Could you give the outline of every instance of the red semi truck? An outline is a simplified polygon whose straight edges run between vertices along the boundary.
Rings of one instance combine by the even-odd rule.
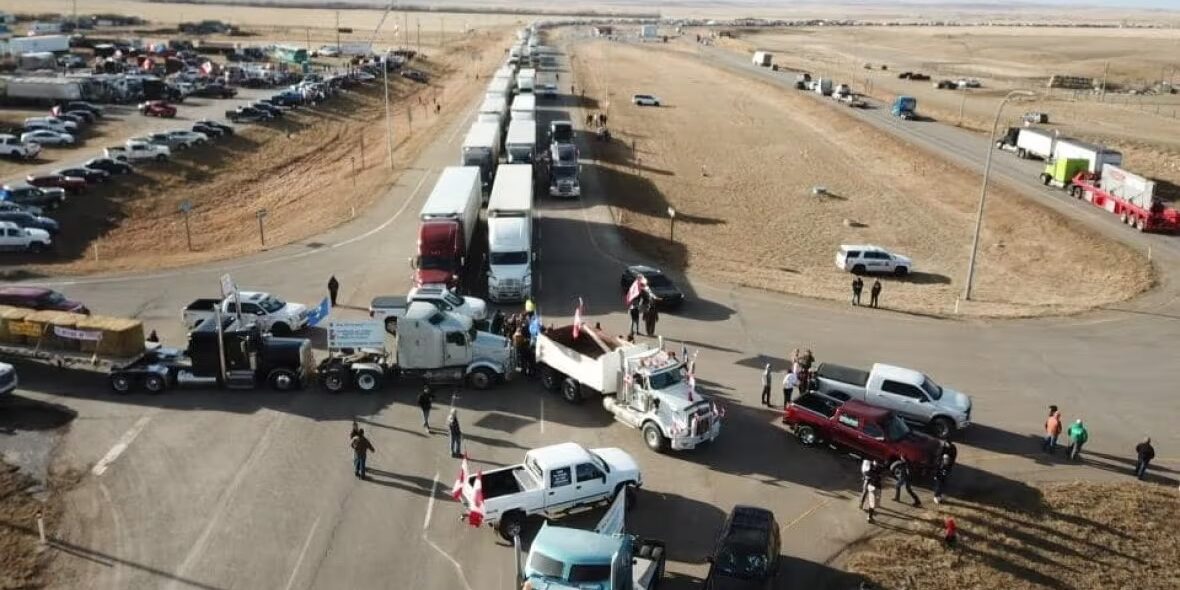
[[[1155,193],[1155,183],[1147,178],[1134,174],[1112,164],[1104,164],[1101,175],[1083,171],[1074,177],[1068,189],[1071,196],[1088,202],[1118,216],[1123,223],[1141,231],[1172,233],[1180,231],[1180,212],[1161,203]]]
[[[420,223],[416,255],[411,260],[411,265],[414,269],[413,282],[416,287],[432,284],[442,284],[455,291],[459,290],[461,281],[477,224],[482,203],[482,188],[479,168],[474,166],[457,167],[444,168],[420,213]]]

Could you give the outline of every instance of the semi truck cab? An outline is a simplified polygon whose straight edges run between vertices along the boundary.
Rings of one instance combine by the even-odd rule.
[[[447,220],[423,221],[419,227],[418,254],[412,261],[414,286],[419,287],[429,284],[444,284],[450,289],[458,289],[466,253],[463,233],[458,223]]]

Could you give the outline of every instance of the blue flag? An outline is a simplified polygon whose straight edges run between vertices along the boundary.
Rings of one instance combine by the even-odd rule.
[[[541,317],[539,312],[535,312],[531,321],[528,327],[530,335],[534,338],[541,333],[542,327]]]
[[[308,327],[314,327],[327,318],[331,310],[330,297],[325,297],[316,308],[310,310],[308,317]]]

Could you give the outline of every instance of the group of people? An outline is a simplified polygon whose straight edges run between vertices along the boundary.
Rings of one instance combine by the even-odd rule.
[[[656,326],[659,320],[659,312],[657,308],[658,298],[647,289],[642,289],[637,297],[631,300],[628,305],[628,310],[630,321],[629,337],[640,333],[640,321],[642,320],[644,330],[647,336],[652,337],[656,336]]]
[[[372,443],[367,437],[363,428],[359,427],[356,421],[353,420],[349,438],[351,448],[353,452],[353,460],[354,474],[357,478],[366,479],[368,471],[367,466],[367,455],[377,451]],[[462,432],[457,408],[452,407],[448,415],[446,426],[448,432],[451,457],[462,457]],[[433,432],[429,424],[429,417],[433,407],[434,397],[432,388],[427,384],[417,398],[417,404],[422,412],[423,427],[429,435]]]
[[[1042,444],[1042,450],[1051,455],[1055,453],[1058,441],[1063,431],[1063,421],[1061,412],[1057,405],[1050,405],[1048,416],[1045,423],[1045,434]],[[1080,460],[1080,454],[1084,445],[1088,440],[1088,430],[1080,417],[1074,421],[1065,432],[1069,442],[1066,453],[1069,460],[1075,461]],[[1155,451],[1150,437],[1146,437],[1135,446],[1136,464],[1134,474],[1137,479],[1143,480],[1151,462],[1155,457]]]
[[[814,359],[812,352],[808,349],[795,349],[791,355],[791,370],[785,374],[782,381],[783,403],[784,407],[794,400],[796,391],[801,395],[807,391],[811,365]],[[761,402],[764,406],[773,407],[771,400],[771,385],[773,377],[771,363],[766,363],[762,375],[762,391]]]
[[[880,503],[884,479],[887,473],[892,475],[895,480],[894,488],[895,492],[893,501],[901,502],[901,493],[903,488],[912,501],[913,507],[921,507],[921,501],[912,488],[911,482],[914,474],[908,461],[903,458],[891,465],[887,465],[881,461],[866,459],[862,461],[861,471],[862,475],[862,493],[860,501],[860,510],[867,512],[867,522],[874,522],[875,515]],[[957,459],[957,449],[951,441],[942,441],[932,475],[933,481],[933,500],[937,505],[942,502],[947,483]]]
[[[852,305],[857,306],[861,306],[861,296],[864,286],[864,280],[859,276],[855,276],[852,282]],[[870,302],[869,306],[873,308],[877,308],[880,294],[882,289],[882,284],[878,279],[874,279],[870,289]]]

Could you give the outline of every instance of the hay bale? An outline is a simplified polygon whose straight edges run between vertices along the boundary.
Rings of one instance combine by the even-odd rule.
[[[10,327],[10,323],[22,322],[26,316],[31,313],[31,310],[6,306],[0,306],[0,342],[8,344],[24,344],[24,339],[23,335],[15,333]]]
[[[53,327],[58,326],[73,329],[78,319],[85,317],[80,315],[67,312],[47,310],[33,312],[26,316],[25,321],[37,327],[40,337],[26,336],[26,342],[33,345],[39,342],[41,350],[54,351],[79,351],[79,345],[77,340],[61,337],[54,332]]]
[[[98,341],[80,341],[81,352],[97,352],[103,355],[118,357],[129,357],[143,352],[145,348],[145,338],[142,322],[130,319],[99,316],[88,316],[79,320],[76,324],[76,330],[97,331],[102,332],[102,339]]]

